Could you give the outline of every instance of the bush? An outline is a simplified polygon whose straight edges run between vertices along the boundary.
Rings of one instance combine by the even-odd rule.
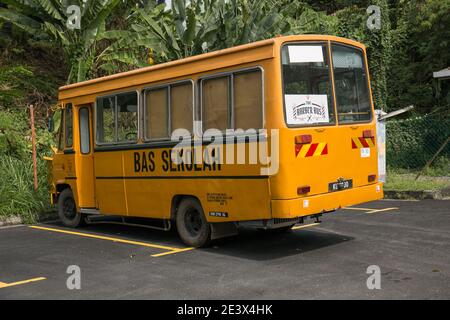
[[[406,120],[392,121],[387,121],[387,163],[390,168],[403,169],[421,169],[434,155],[450,134],[450,119],[445,116],[424,116]],[[447,145],[433,165],[434,171],[449,175],[450,145]]]
[[[25,89],[28,83],[26,80],[33,76],[33,72],[28,68],[23,66],[0,66],[0,106],[8,106],[13,105],[17,101],[23,100],[25,95]]]
[[[20,216],[25,223],[30,223],[35,222],[38,215],[48,208],[49,202],[47,181],[46,177],[47,171],[43,160],[38,160],[38,175],[39,187],[37,192],[34,191],[33,168],[32,160],[22,160],[6,155],[0,155],[0,175],[2,178],[2,182],[0,185],[0,217],[5,217],[16,215]]]
[[[37,158],[39,187],[37,192],[34,191],[34,184],[31,139],[31,131],[28,124],[28,113],[24,111],[10,111],[0,110],[0,217],[16,215],[21,216],[24,222],[34,222],[39,214],[47,208],[49,203],[48,197],[47,172],[46,164],[42,157],[51,153],[52,135],[43,128],[37,128]]]

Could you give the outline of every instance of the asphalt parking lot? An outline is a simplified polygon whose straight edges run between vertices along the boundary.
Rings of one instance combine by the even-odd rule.
[[[309,220],[303,226],[284,234],[262,232],[251,229],[242,229],[239,236],[218,241],[206,249],[187,249],[178,238],[176,232],[166,232],[119,225],[93,225],[74,230],[62,227],[58,222],[29,226],[4,227],[0,229],[0,299],[242,299],[450,299],[450,202],[433,200],[415,201],[391,201],[383,200],[345,209],[325,216],[318,225]],[[366,283],[369,276],[366,272],[370,265],[380,266],[381,274],[381,289],[369,290]],[[66,282],[70,275],[66,271],[70,265],[79,266],[81,289],[68,290]]]

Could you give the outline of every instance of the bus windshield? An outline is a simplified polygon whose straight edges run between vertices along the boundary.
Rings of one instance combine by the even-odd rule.
[[[324,125],[334,123],[335,119],[332,92],[332,86],[327,48],[326,44],[295,44],[283,46],[282,53],[283,81],[286,121],[289,126]]]
[[[371,120],[371,104],[368,86],[368,82],[364,60],[362,51],[348,46],[333,44],[332,49],[333,63],[338,119],[339,123],[366,122]]]
[[[288,126],[298,126],[327,125],[335,123],[335,115],[332,92],[332,82],[327,44],[290,44],[283,47],[282,52],[283,84],[286,120]],[[336,44],[331,45],[335,86],[337,118],[339,123],[369,122],[372,118],[371,103],[368,85],[368,78],[365,66],[363,52],[357,48]]]

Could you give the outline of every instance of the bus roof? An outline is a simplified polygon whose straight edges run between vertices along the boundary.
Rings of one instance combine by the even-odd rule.
[[[183,68],[182,66],[192,63],[200,62],[228,55],[238,54],[239,60],[227,63],[223,63],[223,59],[220,59],[225,66],[232,66],[238,64],[265,59],[272,58],[278,53],[274,51],[274,47],[279,47],[282,43],[292,41],[334,41],[344,43],[365,49],[364,45],[358,42],[344,38],[325,35],[293,35],[289,36],[281,36],[270,39],[237,46],[225,49],[202,54],[169,62],[159,64],[130,71],[120,73],[59,87],[59,100],[63,100],[79,96],[94,94],[140,85],[153,81],[141,76],[154,74],[154,71],[165,71],[177,67]],[[195,69],[194,73],[207,71],[206,69],[213,70],[217,68],[217,65],[208,63],[208,67],[203,70]],[[268,48],[263,52],[255,53],[262,48]],[[244,52],[248,52],[247,59],[245,57]],[[117,85],[118,81],[123,81],[121,85]]]

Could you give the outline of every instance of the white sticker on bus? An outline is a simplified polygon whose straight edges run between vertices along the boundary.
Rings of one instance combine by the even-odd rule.
[[[287,123],[290,125],[300,125],[322,123],[329,123],[328,100],[328,95],[289,95],[289,94],[285,96],[285,102]]]
[[[288,46],[289,54],[289,63],[304,63],[315,62],[322,63],[324,62],[323,47],[322,45],[311,46],[306,46],[302,45],[302,46]]]
[[[366,158],[370,157],[371,151],[370,153],[370,148],[363,148],[359,149],[361,150],[361,158]]]

